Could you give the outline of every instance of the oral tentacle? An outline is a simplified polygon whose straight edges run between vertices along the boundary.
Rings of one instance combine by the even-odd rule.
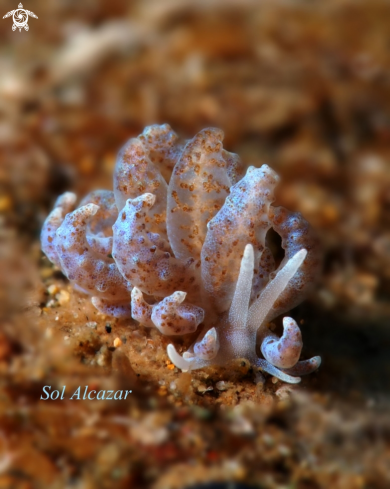
[[[233,330],[241,330],[246,328],[248,315],[249,303],[251,294],[252,286],[254,262],[254,254],[253,247],[250,243],[245,246],[243,257],[240,266],[240,270],[233,298],[229,311],[228,321]]]
[[[294,255],[276,275],[274,279],[270,282],[268,284],[259,297],[252,305],[249,310],[248,322],[248,326],[251,331],[256,331],[260,328],[260,337],[262,332],[264,333],[264,322],[268,315],[274,303],[285,289],[305,259],[307,252],[304,248]]]

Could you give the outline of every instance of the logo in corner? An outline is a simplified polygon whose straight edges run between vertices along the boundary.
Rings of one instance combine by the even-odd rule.
[[[7,18],[11,16],[13,17],[13,23],[12,30],[14,31],[18,28],[20,33],[23,27],[27,32],[29,30],[28,21],[28,17],[30,16],[38,19],[38,17],[32,12],[28,10],[23,9],[22,3],[19,3],[18,8],[9,12],[3,16],[3,19]]]

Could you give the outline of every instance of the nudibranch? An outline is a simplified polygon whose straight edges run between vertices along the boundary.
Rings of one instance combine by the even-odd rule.
[[[133,319],[147,327],[157,327],[162,334],[174,336],[192,333],[199,329],[198,337],[189,350],[180,355],[173,344],[168,344],[167,353],[172,363],[185,372],[213,365],[226,365],[233,359],[246,358],[254,365],[285,382],[298,383],[301,375],[311,373],[319,367],[321,360],[319,356],[301,362],[302,336],[297,323],[290,317],[283,318],[283,333],[280,338],[268,327],[271,321],[300,303],[306,296],[318,276],[321,264],[318,241],[309,225],[301,215],[273,205],[274,193],[279,177],[268,165],[245,168],[239,157],[223,148],[223,131],[213,128],[201,130],[192,140],[182,141],[168,124],[148,126],[141,135],[128,141],[119,153],[115,167],[113,191],[99,190],[90,193],[76,206],[76,195],[68,192],[58,198],[54,208],[45,221],[41,235],[42,249],[50,261],[60,268],[78,291],[89,294],[95,307],[104,314]],[[285,256],[277,267],[265,235],[272,228],[280,237]]]

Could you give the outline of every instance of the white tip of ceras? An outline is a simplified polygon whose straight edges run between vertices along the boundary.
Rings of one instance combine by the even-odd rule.
[[[299,327],[294,319],[290,317],[283,317],[283,334],[282,338],[288,339],[291,344],[298,348],[302,349],[303,344],[301,332]]]
[[[54,207],[72,207],[75,203],[77,199],[77,197],[75,193],[71,192],[65,192],[65,193],[59,196],[56,201]]]
[[[99,209],[99,206],[95,204],[91,203],[90,203],[79,208],[79,212],[87,217],[89,217],[95,215]]]
[[[131,292],[131,298],[132,300],[141,299],[143,298],[143,294],[142,294],[141,290],[134,286]]]
[[[133,287],[131,294],[131,315],[133,319],[141,323],[143,326],[150,327],[155,326],[151,320],[152,306],[147,303],[144,299],[142,291],[136,287]]]
[[[187,293],[182,291],[175,291],[171,296],[172,299],[175,303],[180,304],[185,300]]]
[[[126,200],[125,207],[125,208],[130,209],[132,205],[136,206],[142,203],[148,206],[148,207],[152,207],[154,204],[156,200],[156,196],[153,194],[149,193],[145,193],[135,198],[134,199],[130,198]]]
[[[156,200],[156,196],[153,194],[149,193],[145,193],[140,196],[139,199],[143,201],[146,205],[150,207],[153,206]]]
[[[246,174],[250,176],[253,172],[257,172],[260,170],[265,175],[267,175],[271,177],[275,180],[274,184],[278,183],[280,179],[280,178],[276,172],[268,165],[267,164],[263,164],[260,168],[253,166],[254,165],[248,167]]]

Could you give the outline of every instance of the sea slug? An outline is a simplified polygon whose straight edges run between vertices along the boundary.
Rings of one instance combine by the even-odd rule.
[[[92,296],[93,305],[105,314],[131,318],[148,327],[156,327],[164,335],[184,335],[199,330],[198,340],[181,356],[171,343],[167,349],[168,357],[181,370],[199,369],[209,365],[224,365],[236,358],[246,358],[254,365],[286,382],[298,383],[301,375],[315,371],[321,363],[320,356],[299,362],[302,346],[302,335],[293,318],[283,317],[284,332],[280,338],[268,328],[270,321],[294,307],[304,299],[318,276],[321,265],[319,243],[309,225],[301,215],[273,205],[275,188],[279,180],[278,175],[267,165],[245,168],[239,157],[223,148],[223,131],[213,128],[203,129],[190,141],[181,141],[168,124],[148,126],[141,135],[128,141],[119,153],[114,173],[114,189],[93,191],[76,206],[76,196],[68,192],[58,198],[54,208],[44,223],[41,235],[42,249],[50,261],[62,270],[77,290]],[[280,236],[285,255],[278,268],[266,243],[266,234],[272,227]],[[261,359],[256,352],[256,344],[260,347]]]

